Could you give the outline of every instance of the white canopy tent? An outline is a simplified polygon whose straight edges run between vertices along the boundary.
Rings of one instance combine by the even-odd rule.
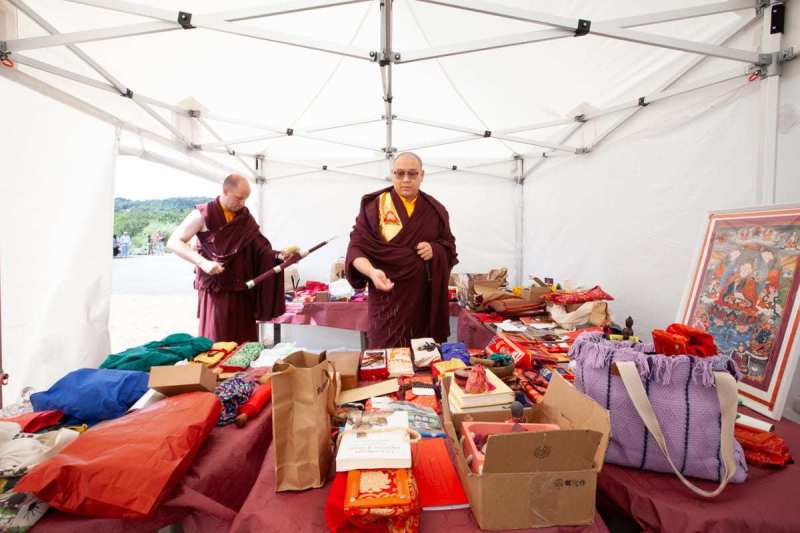
[[[361,194],[384,186],[390,159],[399,149],[420,153],[428,170],[424,187],[449,207],[463,271],[483,271],[497,265],[508,265],[517,281],[532,273],[600,284],[618,298],[614,308],[634,316],[641,332],[674,320],[707,210],[799,201],[800,61],[791,61],[800,30],[800,16],[790,3],[749,0],[706,1],[674,0],[657,8],[638,2],[555,2],[460,0],[354,0],[230,1],[223,12],[212,1],[0,0],[0,49],[16,67],[0,67],[2,192],[5,201],[0,239],[3,346],[11,399],[26,385],[42,388],[71,368],[96,363],[106,355],[114,167],[118,155],[153,161],[152,173],[166,173],[163,164],[216,182],[235,170],[258,183],[252,203],[266,233],[277,245],[312,242],[350,229]],[[344,249],[346,238],[303,263],[307,277],[320,279]]]

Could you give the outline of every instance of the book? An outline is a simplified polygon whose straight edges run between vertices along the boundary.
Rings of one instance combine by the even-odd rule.
[[[411,467],[411,458],[408,415],[405,411],[388,412],[384,411],[372,411],[352,415],[346,423],[336,457],[336,471],[341,472],[360,469],[398,469]]]
[[[387,350],[387,356],[386,354],[388,372],[390,377],[414,376],[414,368],[410,349],[406,348],[391,348]]]
[[[418,487],[420,505],[424,511],[451,510],[469,508],[470,504],[464,491],[450,454],[446,438],[428,438],[420,441],[414,445],[414,465],[412,471]]]
[[[348,472],[344,505],[344,509],[364,507],[371,508],[387,507],[410,504],[411,500],[407,469],[380,469],[378,470],[353,470]]]
[[[452,385],[451,391],[448,395],[448,403],[450,408],[450,412],[454,414],[471,414],[485,412],[490,412],[506,409],[510,409],[511,402],[486,406],[472,407],[463,407],[459,402],[458,398],[454,398],[452,390],[457,385]]]
[[[416,367],[428,367],[434,362],[441,360],[441,355],[438,348],[438,345],[433,338],[420,338],[418,339],[412,339],[411,344],[414,356],[414,363]]]
[[[466,392],[461,385],[454,381],[450,388],[451,394],[459,407],[465,408],[491,406],[510,403],[514,401],[514,392],[498,377],[492,371],[486,371],[487,382],[492,386],[489,390],[483,393],[475,394],[471,394]]]

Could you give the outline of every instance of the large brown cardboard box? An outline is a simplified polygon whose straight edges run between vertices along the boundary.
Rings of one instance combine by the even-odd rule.
[[[558,526],[587,525],[593,522],[595,513],[596,479],[603,463],[610,433],[609,413],[593,400],[580,392],[555,373],[541,404],[525,410],[526,422],[557,424],[562,430],[536,433],[492,435],[488,439],[482,474],[473,473],[467,463],[459,440],[462,420],[499,422],[508,420],[510,414],[507,409],[462,415],[451,414],[446,394],[442,395],[445,428],[455,453],[456,468],[470,501],[473,513],[482,530],[495,530]]]
[[[327,352],[327,359],[333,363],[335,368],[336,372],[340,374],[341,380],[341,390],[350,390],[358,387],[358,375],[360,356],[360,352],[342,351],[344,352]]]
[[[149,387],[167,396],[172,396],[183,393],[199,391],[214,392],[217,382],[217,375],[204,365],[195,363],[170,366],[160,366],[150,367]]]

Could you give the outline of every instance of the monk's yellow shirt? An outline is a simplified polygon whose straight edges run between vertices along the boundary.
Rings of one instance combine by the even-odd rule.
[[[230,223],[234,217],[235,217],[236,213],[225,208],[223,204],[219,202],[221,208],[222,208],[224,216],[226,220],[226,223]]]

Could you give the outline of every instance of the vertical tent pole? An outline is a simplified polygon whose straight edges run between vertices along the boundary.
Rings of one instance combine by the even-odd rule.
[[[392,14],[393,0],[381,0],[380,4],[381,16],[380,43],[381,47],[380,56],[378,59],[383,87],[384,113],[384,118],[386,126],[386,143],[384,149],[387,159],[392,158],[394,152],[392,135],[393,129],[392,100],[393,100],[392,85],[392,64],[393,60],[392,39]]]
[[[524,267],[525,223],[525,199],[524,195],[525,191],[525,177],[524,158],[515,154],[514,182],[517,184],[515,193],[517,204],[517,220],[515,226],[515,248],[516,286],[522,286],[524,282]]]
[[[773,1],[763,8],[761,41],[760,50],[761,54],[773,54],[773,60],[766,68],[767,78],[760,81],[761,117],[761,131],[759,173],[757,186],[758,202],[762,204],[774,204],[776,200],[776,190],[778,127],[778,115],[780,100],[780,70],[781,66],[778,61],[782,38],[782,21],[785,8],[783,1]]]
[[[257,173],[256,179],[258,207],[257,220],[260,227],[263,227],[264,215],[264,188],[266,181],[264,167],[264,160],[265,158],[263,154],[260,154],[255,157],[255,169]]]

